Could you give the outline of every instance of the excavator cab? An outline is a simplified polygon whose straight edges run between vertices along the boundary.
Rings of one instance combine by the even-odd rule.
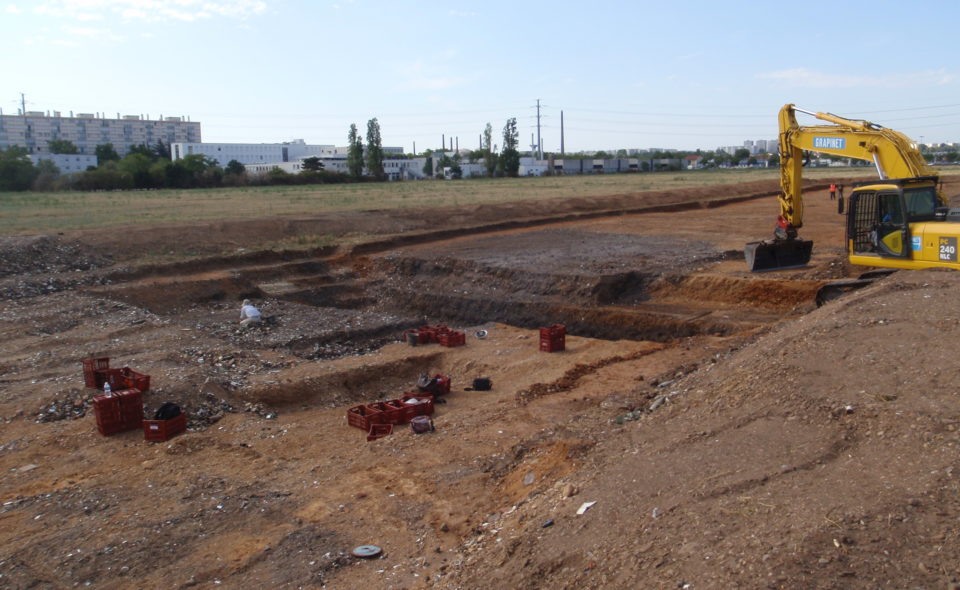
[[[909,257],[909,251],[905,246],[909,239],[909,228],[905,221],[903,195],[899,189],[893,188],[876,190],[870,187],[862,190],[855,189],[850,196],[847,223],[847,237],[852,253],[874,255],[884,257]]]
[[[856,185],[850,196],[847,214],[847,242],[851,256],[891,259],[911,259],[916,248],[911,230],[911,223],[937,220],[938,201],[935,182],[918,179],[904,179]]]

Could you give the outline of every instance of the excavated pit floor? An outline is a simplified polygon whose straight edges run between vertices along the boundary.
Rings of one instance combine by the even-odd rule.
[[[14,474],[4,489],[0,542],[11,577],[19,585],[102,583],[122,587],[133,578],[144,587],[239,585],[270,587],[331,581],[332,587],[417,587],[425,576],[456,567],[458,552],[492,514],[534,493],[551,491],[575,470],[617,413],[649,406],[666,382],[716,360],[775,322],[812,310],[814,291],[833,254],[827,247],[810,270],[758,277],[745,272],[737,248],[760,235],[755,222],[725,233],[707,232],[717,211],[696,210],[616,217],[470,234],[347,255],[326,251],[281,256],[258,255],[86,277],[79,286],[45,295],[0,301],[0,416],[7,422],[0,467]],[[136,433],[99,437],[89,415],[71,421],[89,396],[79,383],[80,360],[99,355],[152,374],[153,386],[145,398],[149,410],[170,399],[181,403],[191,417],[191,432],[163,445],[147,445]],[[437,433],[426,439],[404,432],[367,446],[363,433],[344,424],[345,408],[409,391],[419,372],[450,373],[456,382],[448,404],[437,409]],[[465,348],[409,347],[399,341],[404,329],[440,321],[469,333]],[[410,565],[381,573],[351,565],[341,550],[371,541],[386,547],[388,561]],[[565,353],[538,353],[536,327],[563,322],[570,332]],[[238,300],[256,299],[268,321],[253,330],[237,329]],[[731,219],[769,219],[769,203],[732,205],[719,212]],[[465,390],[473,376],[491,376],[495,390],[481,394]],[[92,549],[88,555],[59,550],[67,545]],[[472,335],[482,327],[490,335],[481,341]]]

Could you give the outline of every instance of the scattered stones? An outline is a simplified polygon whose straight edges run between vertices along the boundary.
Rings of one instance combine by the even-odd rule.
[[[664,395],[658,395],[654,400],[649,407],[649,411],[654,411],[666,402],[668,398]]]
[[[62,396],[48,402],[39,409],[35,419],[36,423],[44,423],[70,419],[82,418],[91,407],[93,394],[75,388],[67,391]]]

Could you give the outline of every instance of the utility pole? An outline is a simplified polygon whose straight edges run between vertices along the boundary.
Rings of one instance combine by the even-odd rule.
[[[561,122],[561,156],[563,156],[565,152],[564,141],[564,114],[562,109],[560,114]]]
[[[537,140],[538,160],[543,160],[543,152],[541,142],[540,103],[540,99],[537,99]]]

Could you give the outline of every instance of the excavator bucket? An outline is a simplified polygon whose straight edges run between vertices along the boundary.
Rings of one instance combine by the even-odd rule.
[[[746,262],[750,270],[754,272],[777,270],[800,267],[809,263],[811,257],[813,240],[791,239],[784,240],[773,240],[747,243],[744,250]]]

